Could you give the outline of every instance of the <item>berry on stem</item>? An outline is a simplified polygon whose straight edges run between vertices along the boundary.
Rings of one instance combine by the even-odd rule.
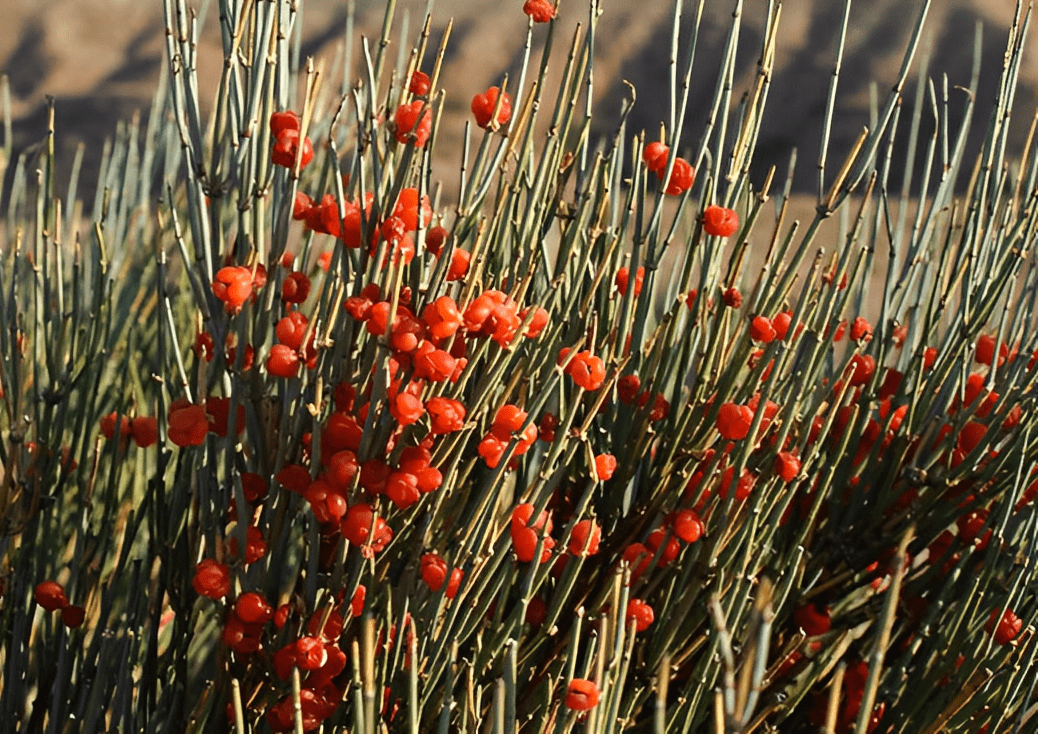
[[[512,111],[511,98],[507,92],[502,93],[497,86],[492,86],[483,93],[474,96],[470,106],[478,126],[488,130],[495,130],[507,123],[511,116]],[[500,96],[500,106],[496,118],[492,115],[497,104]]]
[[[550,21],[556,16],[556,9],[551,0],[526,0],[523,6],[523,12],[530,17],[534,23],[545,23]]]
[[[571,710],[584,712],[593,708],[599,703],[600,692],[598,687],[593,681],[577,678],[570,681],[567,690],[565,701],[565,706]]]
[[[431,134],[432,115],[431,110],[426,102],[420,101],[415,101],[410,103],[401,105],[397,110],[394,117],[395,127],[395,139],[402,144],[412,144],[418,147],[424,146]]]
[[[711,236],[728,237],[738,231],[739,219],[735,211],[715,205],[711,205],[704,210],[702,217],[704,230]]]
[[[54,581],[49,581],[41,582],[35,589],[34,596],[36,603],[44,609],[48,611],[54,611],[62,609],[68,605],[68,601],[64,589],[61,585]]]

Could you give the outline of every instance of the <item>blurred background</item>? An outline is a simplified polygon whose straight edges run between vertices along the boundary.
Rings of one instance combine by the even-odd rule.
[[[105,139],[137,111],[145,116],[166,58],[162,0],[5,0],[4,22],[0,24],[0,68],[11,80],[15,153],[42,139],[46,129],[46,96],[55,97],[59,175],[70,168],[78,143],[86,146],[80,193],[89,198]],[[843,3],[838,0],[788,0],[782,9],[781,42],[753,177],[759,183],[770,164],[784,174],[792,148],[800,150],[795,187],[803,193],[816,193],[814,169]],[[437,45],[449,18],[455,21],[441,84],[447,93],[447,123],[442,130],[433,169],[434,177],[455,178],[470,97],[518,69],[527,28],[521,0],[437,0],[433,13],[432,45]],[[630,81],[637,90],[637,101],[629,119],[629,132],[655,131],[668,114],[668,62],[673,6],[669,0],[617,3],[606,1],[598,32],[594,93],[597,133],[611,135]],[[869,118],[870,83],[875,81],[881,102],[895,81],[905,46],[923,0],[861,0],[853,5],[832,136],[830,166],[837,166]],[[1016,0],[935,0],[915,67],[926,57],[939,94],[944,73],[948,75],[952,113],[961,110],[965,95],[953,87],[969,85],[975,34],[982,23],[983,58],[972,151],[978,150],[997,85]],[[705,0],[703,29],[696,57],[683,149],[696,145],[703,126],[735,0]],[[346,0],[302,0],[302,52],[332,62],[346,32]],[[752,83],[759,55],[766,0],[745,0],[735,99]],[[222,66],[216,0],[208,7],[199,48],[199,70],[203,101],[210,106]],[[1012,137],[1022,145],[1034,110],[1038,67],[1033,55],[1025,54]],[[585,0],[561,0],[553,64],[558,72],[575,25],[587,21]],[[377,0],[356,0],[356,29],[361,35],[377,36],[385,4]],[[412,40],[424,20],[425,1],[399,0],[397,23],[407,15]],[[684,24],[687,38],[696,2],[685,0]],[[908,103],[913,99],[917,75],[914,69],[904,92]],[[535,34],[534,60],[546,33],[540,27]],[[911,116],[906,109],[900,123],[906,131]],[[933,128],[924,115],[923,135]],[[337,85],[341,70],[330,77]],[[205,0],[188,3],[201,8]]]

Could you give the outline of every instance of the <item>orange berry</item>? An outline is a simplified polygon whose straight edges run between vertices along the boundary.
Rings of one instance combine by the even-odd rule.
[[[739,228],[739,219],[736,211],[711,204],[705,209],[702,216],[704,229],[709,235],[723,237],[732,236]]]
[[[568,686],[565,701],[565,706],[571,710],[580,711],[587,711],[595,707],[599,703],[600,692],[598,687],[594,682],[584,679],[572,679]]]

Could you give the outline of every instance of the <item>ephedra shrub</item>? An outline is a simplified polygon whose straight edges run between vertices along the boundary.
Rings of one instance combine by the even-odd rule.
[[[699,27],[674,35],[673,101],[658,131],[627,130],[628,99],[616,120],[590,122],[597,3],[567,46],[555,35],[556,5],[535,0],[504,9],[530,16],[521,72],[482,90],[440,74],[446,45],[430,47],[428,22],[416,37],[394,37],[392,2],[379,41],[357,40],[358,71],[337,90],[312,61],[296,69],[296,3],[220,1],[225,61],[211,119],[201,113],[193,41],[208,19],[167,3],[169,64],[145,130],[126,125],[107,152],[93,209],[55,197],[53,135],[13,160],[0,270],[0,500],[3,508],[0,717],[21,731],[235,731],[468,732],[1031,731],[1035,725],[1035,442],[1036,162],[1031,138],[1019,158],[1005,158],[1015,85],[1030,12],[1008,31],[1007,63],[993,108],[918,74],[916,103],[902,99],[929,3],[924,3],[892,92],[850,150],[821,147],[815,216],[794,222],[784,172],[750,176],[780,29],[778,3],[770,2],[757,76],[740,101],[733,84],[741,2],[723,48],[713,98],[688,99]],[[448,100],[466,111],[461,174],[449,188],[432,163]],[[966,132],[975,117],[991,120],[979,159],[965,159]],[[886,180],[919,153],[922,169],[896,197]],[[914,140],[906,159],[890,155],[896,139]]]

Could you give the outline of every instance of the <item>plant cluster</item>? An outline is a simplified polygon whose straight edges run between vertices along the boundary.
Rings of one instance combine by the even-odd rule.
[[[591,126],[598,0],[559,58],[556,3],[530,0],[510,10],[530,17],[519,74],[483,91],[440,75],[450,27],[437,50],[429,47],[431,16],[416,36],[393,41],[396,4],[389,2],[378,42],[362,41],[360,71],[335,90],[322,68],[298,62],[298,3],[219,0],[225,64],[211,119],[202,120],[194,58],[199,19],[179,0],[166,0],[168,64],[146,129],[125,125],[106,155],[92,215],[76,200],[74,178],[65,202],[54,196],[53,124],[42,147],[17,157],[0,255],[0,630],[0,719],[31,730],[463,732],[1027,731],[1036,724],[1038,436],[1035,432],[1038,162],[1032,133],[1018,161],[1005,145],[1030,10],[1019,7],[985,141],[975,164],[963,152],[976,101],[918,73],[914,105],[902,99],[930,1],[924,1],[894,89],[833,176],[823,135],[814,218],[790,220],[791,184],[749,175],[773,69],[782,3],[769,1],[756,79],[740,100],[733,85],[743,2],[736,2],[712,100],[688,99],[703,2],[685,38],[682,3],[675,2],[669,118],[653,134],[626,129],[633,93],[605,138]],[[448,98],[471,99],[456,190],[447,196],[432,157]],[[828,96],[826,132],[837,92],[848,0]],[[902,192],[887,190],[892,165],[906,166]],[[908,135],[909,158],[896,162],[893,142]],[[560,85],[550,86],[549,65],[563,65]],[[954,131],[949,105],[964,105]]]

